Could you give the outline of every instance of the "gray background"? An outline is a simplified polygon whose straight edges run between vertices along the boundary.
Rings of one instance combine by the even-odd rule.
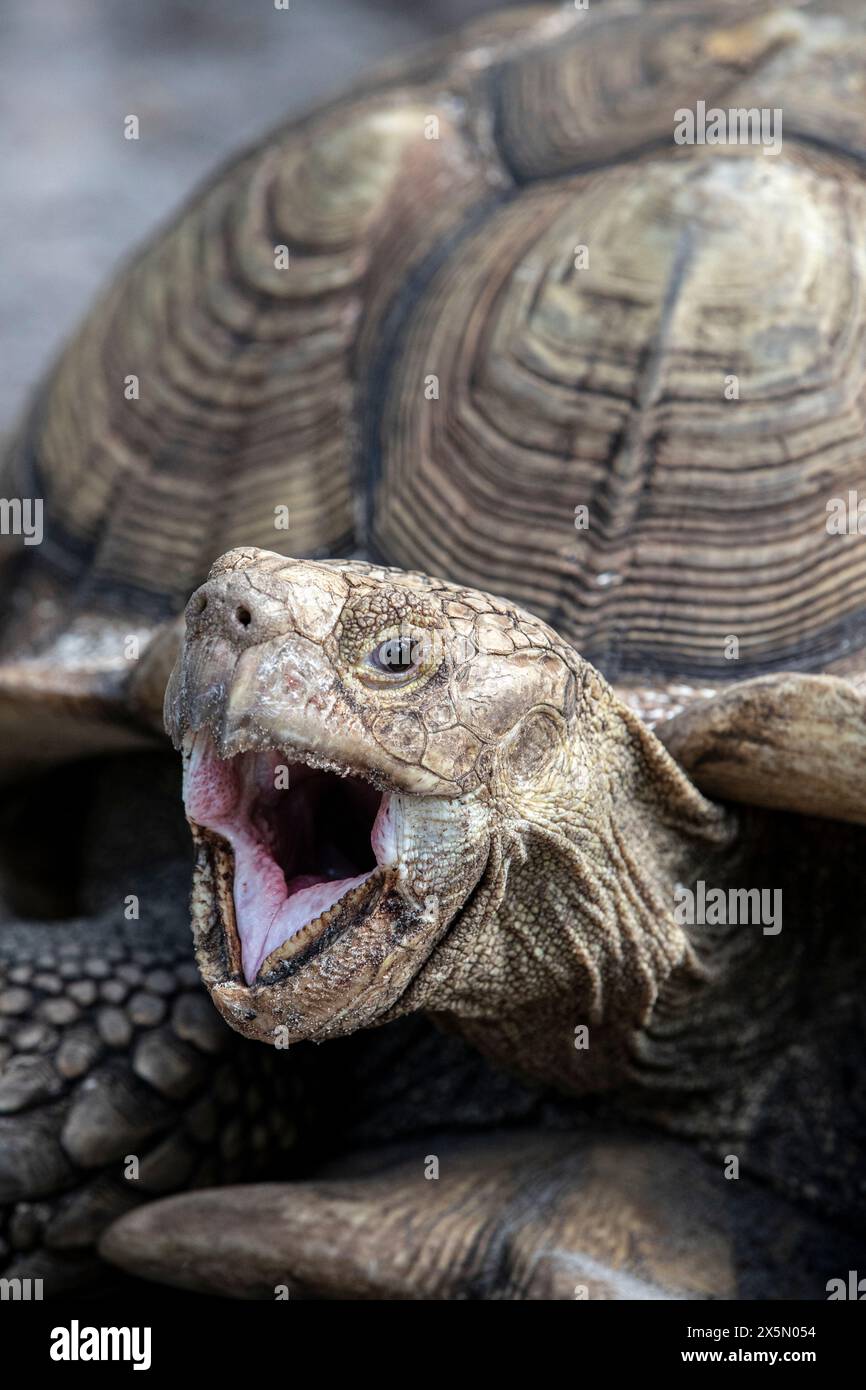
[[[33,384],[115,264],[163,218],[222,159],[289,114],[335,92],[381,58],[444,33],[480,13],[502,7],[491,0],[292,0],[289,11],[275,11],[272,0],[0,0],[0,403],[0,435],[9,429]],[[123,138],[123,119],[130,112],[140,116],[141,137],[136,143]]]

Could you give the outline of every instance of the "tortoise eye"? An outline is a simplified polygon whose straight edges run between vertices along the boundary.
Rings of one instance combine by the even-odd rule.
[[[408,683],[429,666],[429,643],[421,632],[409,634],[399,633],[380,638],[376,645],[361,659],[359,674],[366,683],[376,685],[399,686]]]
[[[420,661],[420,643],[408,636],[388,637],[368,655],[368,662],[375,670],[391,675],[406,675],[416,668]]]

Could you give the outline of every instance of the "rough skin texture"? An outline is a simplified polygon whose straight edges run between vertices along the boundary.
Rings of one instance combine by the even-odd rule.
[[[166,697],[167,722],[178,742],[205,727],[224,757],[263,748],[369,778],[395,796],[404,832],[384,897],[324,936],[321,950],[245,983],[230,963],[231,914],[216,908],[208,840],[202,833],[193,908],[199,963],[215,1001],[229,1022],[250,1037],[327,1038],[420,1009],[520,1075],[578,1095],[618,1088],[629,1112],[701,1138],[713,1151],[748,1142],[754,1166],[786,1191],[841,1215],[857,1208],[863,1185],[850,1158],[862,1138],[863,1088],[843,1102],[833,1058],[863,1045],[853,867],[863,849],[863,829],[756,810],[731,811],[704,800],[654,737],[590,665],[537,620],[502,600],[427,578],[352,562],[298,562],[243,549],[224,556],[189,606],[187,637]],[[785,904],[785,938],[734,924],[683,926],[674,918],[675,887],[714,884],[780,888]],[[825,1170],[779,1140],[780,1100],[799,1075],[814,1082],[800,1103],[803,1125],[819,1124],[839,1158]],[[427,661],[395,684],[368,683],[367,656],[402,624],[429,635]],[[437,736],[444,721],[462,758],[443,763]],[[822,866],[804,878],[800,861],[807,842]],[[231,857],[222,849],[220,863],[231,881]],[[574,1034],[584,1024],[589,1038],[578,1046]]]
[[[392,793],[397,845],[380,903],[300,968],[246,985],[227,964],[223,940],[232,927],[215,934],[213,876],[201,853],[194,904],[200,965],[226,1020],[249,1036],[271,1041],[281,1025],[292,1038],[333,1036],[424,1007],[464,1030],[484,1051],[521,1072],[578,1091],[605,1087],[628,1076],[640,1036],[661,994],[701,989],[704,972],[685,931],[673,922],[673,885],[719,865],[735,838],[735,819],[700,796],[661,747],[593,669],[544,625],[503,600],[433,580],[352,562],[292,562],[266,552],[237,550],[217,562],[209,582],[190,599],[187,638],[165,699],[168,724],[176,742],[207,728],[221,757],[270,748],[368,778]],[[408,680],[369,683],[365,657],[401,628],[427,639],[428,654]],[[574,1047],[574,1028],[589,1023],[593,1042],[584,1052]]]
[[[268,1300],[281,1285],[300,1297],[494,1300],[812,1297],[847,1257],[858,1258],[857,1237],[841,1238],[748,1181],[726,1184],[685,1145],[598,1126],[579,1133],[487,1135],[460,1140],[432,1136],[424,1149],[441,1163],[439,1181],[427,1181],[416,1142],[332,1165],[313,1183],[225,1188],[159,1202],[116,1223],[102,1247],[117,1264],[180,1288]]]

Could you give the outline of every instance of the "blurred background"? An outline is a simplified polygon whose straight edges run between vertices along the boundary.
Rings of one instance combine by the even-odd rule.
[[[446,32],[486,11],[505,7],[495,0],[292,0],[288,10],[275,10],[274,0],[0,0],[0,325],[0,436],[12,426],[26,396],[113,267],[179,203],[216,165],[278,121],[339,90],[376,61]],[[125,140],[122,123],[128,113],[140,117],[141,139]]]

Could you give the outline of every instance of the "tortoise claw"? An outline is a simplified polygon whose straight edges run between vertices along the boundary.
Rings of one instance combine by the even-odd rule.
[[[741,1181],[726,1182],[722,1163],[710,1165],[676,1142],[607,1135],[499,1133],[481,1139],[433,1141],[365,1156],[363,1170],[342,1168],[314,1181],[219,1188],[160,1200],[124,1215],[109,1228],[101,1243],[102,1256],[132,1274],[188,1290],[245,1299],[308,1297],[374,1299],[641,1299],[824,1296],[820,1251],[827,1242],[823,1228],[800,1217],[789,1205]],[[752,1246],[754,1228],[762,1231],[760,1252]],[[830,1248],[830,1266],[840,1252]]]

